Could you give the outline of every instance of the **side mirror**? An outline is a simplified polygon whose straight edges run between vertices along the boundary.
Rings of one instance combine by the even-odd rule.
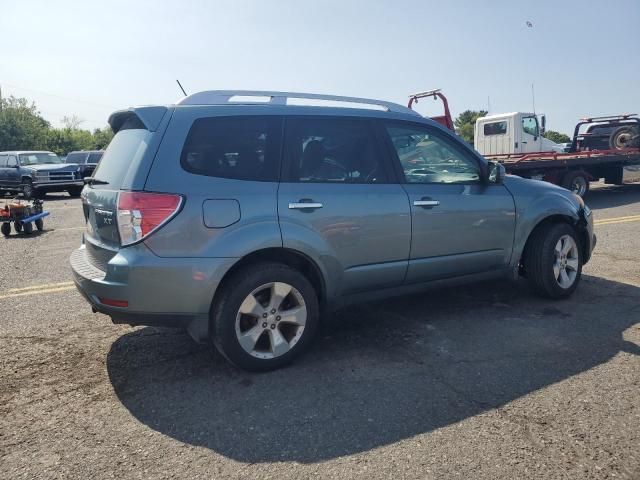
[[[488,169],[488,181],[490,184],[494,184],[498,185],[502,184],[506,175],[506,171],[504,166],[500,163],[496,162],[489,162]]]
[[[543,113],[543,115],[541,115],[541,124],[540,135],[543,136],[546,131],[546,117]]]

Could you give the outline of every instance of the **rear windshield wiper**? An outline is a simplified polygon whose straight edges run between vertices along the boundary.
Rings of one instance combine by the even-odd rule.
[[[103,180],[92,177],[85,177],[83,180],[85,184],[92,185],[107,185],[110,183],[107,181]]]

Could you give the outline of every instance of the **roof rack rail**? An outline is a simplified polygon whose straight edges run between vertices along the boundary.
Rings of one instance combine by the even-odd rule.
[[[290,92],[262,91],[234,90],[213,90],[195,93],[181,99],[175,104],[180,105],[215,105],[238,104],[258,104],[287,105],[289,99],[298,100],[316,100],[322,102],[342,103],[345,105],[328,105],[331,106],[342,106],[350,108],[376,108],[391,112],[418,115],[415,111],[395,103],[378,100],[362,98],[317,94]]]
[[[581,118],[580,121],[591,122],[604,121],[627,120],[633,117],[637,116],[637,114],[630,114],[625,114],[615,115],[596,117],[591,117]]]

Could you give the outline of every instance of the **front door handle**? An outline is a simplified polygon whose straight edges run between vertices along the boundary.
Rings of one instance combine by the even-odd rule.
[[[289,209],[303,209],[301,210],[310,209],[318,209],[323,207],[323,204],[318,202],[314,202],[303,199],[298,202],[289,203],[288,206]]]
[[[440,202],[436,200],[426,199],[422,199],[420,200],[415,200],[413,203],[414,207],[415,206],[430,208],[437,206],[441,203]]]

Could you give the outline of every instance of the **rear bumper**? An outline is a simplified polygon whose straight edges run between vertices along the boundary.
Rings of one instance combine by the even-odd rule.
[[[213,296],[221,279],[237,259],[223,258],[163,258],[155,256],[142,243],[119,251],[108,263],[105,271],[95,268],[88,259],[84,245],[72,253],[70,260],[74,281],[78,289],[91,305],[93,310],[110,316],[114,323],[121,324],[186,328],[196,340],[201,341],[208,337],[209,312]],[[127,303],[127,307],[117,307],[107,304],[114,300]]]

